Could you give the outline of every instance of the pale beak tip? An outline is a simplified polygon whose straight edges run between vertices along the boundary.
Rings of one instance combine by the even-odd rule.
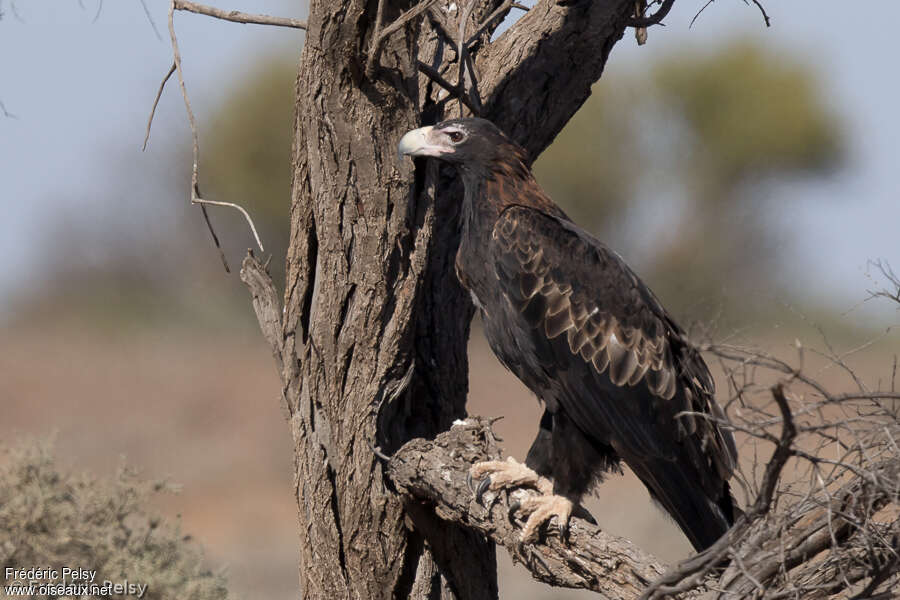
[[[432,128],[430,126],[412,130],[406,133],[401,139],[398,144],[398,159],[402,159],[403,155],[410,155],[414,156],[427,145],[427,141],[426,137]]]

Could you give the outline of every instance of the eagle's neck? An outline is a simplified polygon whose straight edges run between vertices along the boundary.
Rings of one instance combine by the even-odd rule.
[[[536,182],[523,160],[516,157],[509,160],[497,161],[474,168],[460,169],[465,191],[461,214],[461,240],[456,259],[456,270],[462,284],[481,298],[485,284],[489,285],[493,262],[490,254],[490,244],[495,223],[505,208],[515,205],[531,207],[551,215],[565,218],[565,214],[547,196]]]

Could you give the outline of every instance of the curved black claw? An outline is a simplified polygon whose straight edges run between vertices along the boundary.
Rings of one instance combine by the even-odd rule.
[[[569,522],[563,522],[558,524],[558,528],[560,539],[564,541],[568,541],[569,537]]]
[[[577,517],[582,519],[595,526],[599,525],[590,512],[580,504],[575,504],[573,512],[571,517]]]
[[[514,524],[514,518],[515,514],[521,507],[521,503],[517,499],[512,499],[509,503],[507,516],[510,523]]]
[[[480,505],[482,502],[482,498],[484,494],[489,488],[491,484],[491,480],[489,476],[481,480],[475,492],[476,500]]]

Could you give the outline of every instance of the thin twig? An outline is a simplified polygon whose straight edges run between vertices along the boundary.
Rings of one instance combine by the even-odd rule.
[[[626,26],[637,28],[643,28],[658,24],[667,16],[674,4],[674,0],[663,0],[658,10],[653,14],[649,16],[638,16],[630,17],[626,24]]]
[[[214,242],[214,244],[219,253],[221,259],[226,273],[230,273],[231,271],[226,257],[217,235],[209,217],[209,215],[205,204],[200,205],[202,215],[209,232]]]
[[[466,64],[468,52],[468,47],[466,41],[466,32],[468,21],[475,6],[475,0],[468,0],[465,8],[461,11],[460,20],[458,24],[457,47],[458,70],[457,85],[460,89],[463,96],[467,96],[466,85]],[[460,104],[459,116],[463,117],[463,111],[462,104]]]
[[[529,8],[511,0],[507,0],[495,10],[477,27],[475,31],[466,41],[466,45],[469,46],[480,37],[491,24],[497,18],[513,8],[516,8],[528,12]]]
[[[424,0],[402,15],[389,26],[383,29],[380,36],[383,40],[385,39],[401,28],[407,23],[421,14],[437,2],[437,0]]]
[[[19,119],[18,118],[15,114],[8,112],[3,102],[1,100],[0,102],[0,112],[2,112],[3,116],[7,118],[15,119]]]
[[[174,27],[174,14],[177,4],[182,0],[172,0],[168,16],[168,23],[173,53],[174,63],[192,134],[192,155],[193,159],[191,181],[191,204],[204,204],[228,207],[239,211],[245,218],[261,251],[265,252],[263,246],[251,217],[244,208],[234,203],[209,200],[202,198],[199,189],[199,137],[195,119],[186,89],[179,47]],[[223,252],[208,216],[204,209],[204,217],[211,234],[224,260]]]
[[[375,60],[380,51],[382,40],[381,31],[383,20],[383,16],[385,0],[378,0],[374,30],[372,36],[372,43],[367,60],[365,71],[367,78],[371,79],[374,74],[374,66]]]
[[[152,124],[158,104],[166,84],[169,79],[176,69],[176,64],[174,60],[169,70],[162,80],[159,87],[154,101],[151,110],[148,120],[142,150],[145,151],[149,140]]]
[[[195,3],[188,0],[173,0],[174,9],[200,14],[237,23],[267,25],[307,30],[307,21],[296,19],[246,13],[234,10],[229,11]]]
[[[760,1],[758,0],[743,0],[745,4],[749,6],[751,1],[757,6],[761,13],[766,27],[771,27],[771,20]],[[708,0],[694,16],[691,21],[689,27],[692,27],[694,23],[700,15],[708,6],[714,2],[714,0]]]
[[[424,74],[451,94],[451,96],[457,99],[467,106],[472,111],[477,114],[477,110],[475,106],[467,96],[461,91],[459,87],[449,82],[436,70],[422,61],[417,61],[418,70]]]
[[[698,11],[694,16],[689,25],[689,29],[693,26],[695,22],[704,10],[714,2],[714,0],[708,0]]]
[[[757,6],[761,13],[763,17],[766,27],[770,27],[771,23],[770,18],[766,12],[763,6],[759,0],[752,0],[753,4]]]
[[[146,17],[150,24],[158,40],[162,41],[162,36],[146,4],[145,0],[140,0],[142,7]]]
[[[92,24],[97,22],[101,13],[103,5],[103,0],[98,0],[98,4],[96,12],[92,21]]]
[[[424,0],[411,9],[404,13],[387,27],[382,29],[383,21],[384,0],[379,0],[377,10],[375,30],[374,30],[366,64],[366,77],[371,78],[374,73],[374,66],[377,59],[380,54],[382,44],[387,38],[404,26],[413,19],[424,13],[430,7],[438,1],[436,0]]]

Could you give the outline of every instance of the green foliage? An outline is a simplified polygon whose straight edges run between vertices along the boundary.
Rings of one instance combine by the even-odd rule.
[[[154,600],[177,598],[190,600],[219,599],[228,597],[224,576],[201,568],[201,551],[178,528],[148,514],[145,507],[148,497],[167,488],[164,483],[149,483],[138,480],[132,471],[123,467],[112,481],[62,473],[55,465],[47,443],[31,443],[12,449],[5,449],[0,458],[0,581],[4,581],[5,569],[78,567],[97,570],[95,582],[124,580],[149,586],[143,598]]]
[[[736,40],[721,48],[677,51],[641,69],[608,73],[594,88],[594,94],[534,166],[538,179],[577,222],[596,232],[637,267],[663,299],[679,313],[709,314],[709,306],[699,310],[697,304],[725,305],[728,313],[746,312],[756,290],[769,287],[779,276],[776,248],[788,231],[778,223],[780,206],[768,201],[772,181],[824,175],[839,167],[845,154],[841,125],[823,97],[813,70],[782,52],[769,51],[751,40]]]

